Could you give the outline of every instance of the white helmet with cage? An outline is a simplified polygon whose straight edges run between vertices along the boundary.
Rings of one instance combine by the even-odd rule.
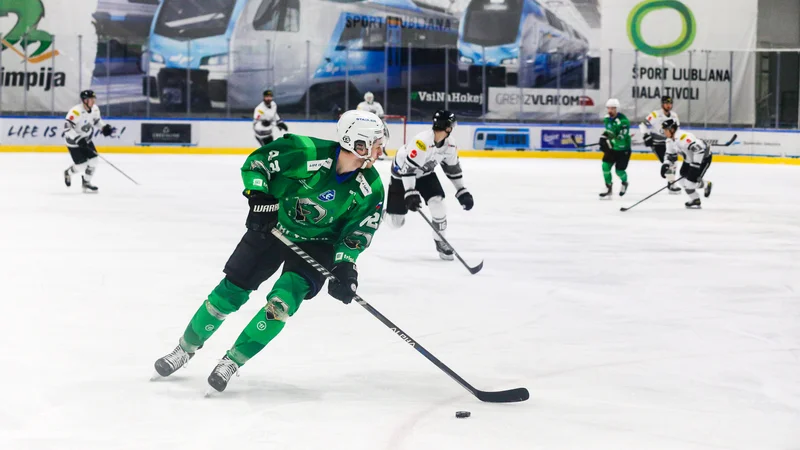
[[[366,92],[364,95],[364,101],[365,101],[370,104],[372,104],[374,100],[374,96],[372,92]]]
[[[350,152],[362,159],[370,160],[372,147],[376,141],[384,139],[385,135],[385,126],[382,120],[374,114],[370,112],[358,110],[351,110],[344,113],[340,118],[337,125],[337,132],[339,143],[341,148]],[[364,155],[357,153],[356,148],[358,142],[363,142],[365,151]]]

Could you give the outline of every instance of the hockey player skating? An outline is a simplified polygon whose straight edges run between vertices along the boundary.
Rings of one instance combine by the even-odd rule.
[[[95,133],[95,128],[99,128],[104,136],[109,136],[116,130],[102,120],[99,108],[96,104],[96,96],[92,90],[85,90],[80,93],[81,103],[76,105],[66,114],[65,130],[64,139],[67,147],[74,164],[64,171],[64,182],[68,188],[72,183],[72,174],[82,173],[82,187],[84,193],[96,193],[98,189],[91,181],[96,170],[98,158],[98,154],[92,139]]]
[[[357,110],[366,111],[370,112],[376,115],[384,121],[384,110],[382,106],[379,102],[374,101],[374,95],[370,92],[366,92],[364,96],[364,101],[359,103],[357,106]],[[378,159],[384,160],[384,152],[382,152]]]
[[[701,201],[697,189],[704,189],[704,196],[709,198],[713,184],[709,181],[704,183],[703,178],[712,161],[711,149],[705,142],[695,137],[692,133],[680,132],[678,124],[673,119],[667,119],[662,124],[663,130],[666,137],[666,151],[665,160],[661,168],[661,178],[666,178],[669,171],[675,171],[679,153],[683,159],[679,174],[683,177],[682,184],[691,201],[685,203],[686,208],[701,208]]]
[[[382,106],[379,102],[374,101],[374,95],[370,92],[366,92],[364,96],[364,101],[359,103],[357,107],[358,110],[371,112],[377,116],[382,119],[384,118],[384,110]]]
[[[383,206],[384,190],[378,171],[371,167],[380,149],[384,133],[381,120],[369,112],[349,111],[342,116],[337,125],[338,142],[288,134],[257,150],[248,157],[241,170],[246,195],[250,207],[246,223],[248,229],[224,267],[225,277],[201,304],[173,351],[155,362],[155,368],[159,376],[168,376],[186,364],[220,326],[228,315],[238,310],[248,299],[251,292],[283,266],[282,273],[267,296],[266,306],[255,315],[209,376],[208,382],[215,391],[223,391],[234,373],[267,345],[282,329],[304,300],[314,297],[324,285],[325,277],[276,239],[270,232],[274,226],[317,261],[329,268],[339,282],[328,282],[328,294],[346,304],[350,303],[358,286],[356,259],[369,245],[380,223]]]
[[[599,194],[601,198],[609,197],[612,193],[612,179],[611,168],[615,166],[615,172],[620,179],[622,184],[619,195],[624,196],[628,187],[628,179],[626,171],[631,155],[630,123],[627,117],[619,112],[620,104],[618,100],[612,98],[607,101],[606,105],[608,113],[604,120],[605,129],[600,139],[600,148],[603,153],[602,164],[602,169],[606,187],[606,191]]]
[[[253,123],[253,127],[256,139],[261,146],[268,144],[274,140],[274,128],[276,127],[284,131],[288,131],[288,127],[280,118],[277,112],[277,106],[273,99],[273,93],[270,89],[263,92],[263,101],[254,109]]]
[[[664,160],[666,149],[666,138],[663,134],[662,127],[663,122],[668,119],[672,119],[680,127],[680,121],[677,113],[673,111],[673,104],[672,97],[668,96],[662,96],[661,101],[662,109],[651,112],[639,126],[639,130],[643,134],[644,144],[652,149],[657,156],[660,162],[664,164]],[[674,185],[675,177],[675,171],[667,172],[666,178],[669,183],[669,189],[670,194],[677,194],[681,192],[681,187]]]
[[[447,227],[446,210],[443,201],[445,196],[442,186],[434,170],[437,165],[441,165],[445,174],[451,181],[456,189],[456,198],[465,210],[471,210],[474,204],[473,197],[464,185],[456,144],[450,135],[456,123],[455,114],[445,110],[439,110],[434,114],[432,128],[416,135],[410,142],[399,149],[392,163],[391,178],[387,203],[387,213],[393,226],[400,227],[404,224],[407,211],[418,212],[424,199],[430,210],[433,224],[443,235]],[[434,232],[434,241],[440,257],[446,260],[454,260],[453,250]]]

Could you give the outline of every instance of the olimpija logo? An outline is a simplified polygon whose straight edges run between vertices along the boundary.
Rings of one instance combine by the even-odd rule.
[[[697,26],[692,12],[685,4],[678,0],[645,0],[634,7],[628,16],[627,27],[629,39],[635,48],[646,54],[657,57],[664,57],[682,53],[690,47],[695,38]],[[648,44],[642,35],[642,21],[649,13],[665,9],[675,10],[680,16],[682,21],[681,33],[675,41],[666,45],[656,46]]]
[[[16,22],[10,30],[1,29],[0,51],[10,50],[22,60],[30,64],[37,64],[51,59],[60,54],[53,48],[53,35],[46,31],[38,29],[38,25],[45,14],[44,6],[41,0],[0,0],[0,17],[16,16]],[[19,71],[6,71],[5,66],[0,73],[0,80],[3,86],[35,88],[41,88],[47,91],[54,87],[65,86],[65,72],[55,72],[49,67],[41,67],[37,70],[35,66],[27,72]]]

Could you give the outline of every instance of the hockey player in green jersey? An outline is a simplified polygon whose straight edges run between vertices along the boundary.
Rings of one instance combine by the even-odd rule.
[[[605,129],[600,140],[600,148],[603,153],[602,168],[606,187],[606,191],[599,194],[601,198],[608,198],[612,193],[612,181],[611,168],[616,165],[615,172],[622,182],[619,195],[624,196],[628,187],[628,179],[626,171],[631,155],[631,147],[630,124],[629,119],[623,114],[619,112],[620,104],[618,100],[612,98],[607,101],[606,105],[608,114],[604,120]]]
[[[380,153],[384,134],[384,124],[376,115],[363,111],[347,111],[337,123],[338,142],[288,134],[258,149],[247,158],[241,170],[245,195],[250,206],[246,224],[248,229],[224,267],[225,277],[200,305],[173,351],[155,362],[156,373],[164,378],[184,366],[220,326],[228,315],[236,311],[247,301],[250,294],[283,265],[282,273],[267,296],[265,306],[255,315],[211,373],[207,381],[214,390],[222,392],[238,369],[265,347],[282,329],[304,300],[314,297],[322,287],[326,279],[271,234],[273,226],[331,271],[338,281],[328,283],[328,294],[346,304],[351,302],[358,285],[356,259],[369,245],[380,223],[383,208],[384,190],[378,171],[371,166]]]

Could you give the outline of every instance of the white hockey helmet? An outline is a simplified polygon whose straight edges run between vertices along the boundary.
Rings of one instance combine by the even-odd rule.
[[[365,101],[370,104],[373,103],[374,99],[374,97],[373,93],[368,91],[364,95],[364,101]]]
[[[619,100],[615,98],[610,98],[606,103],[606,108],[615,108],[619,109],[620,108],[620,104]]]
[[[339,143],[342,148],[350,152],[363,159],[369,159],[372,147],[376,141],[385,137],[385,125],[376,115],[370,112],[358,110],[351,110],[343,113],[337,124],[337,131]],[[365,155],[360,155],[355,150],[358,141],[364,142],[367,152]]]

